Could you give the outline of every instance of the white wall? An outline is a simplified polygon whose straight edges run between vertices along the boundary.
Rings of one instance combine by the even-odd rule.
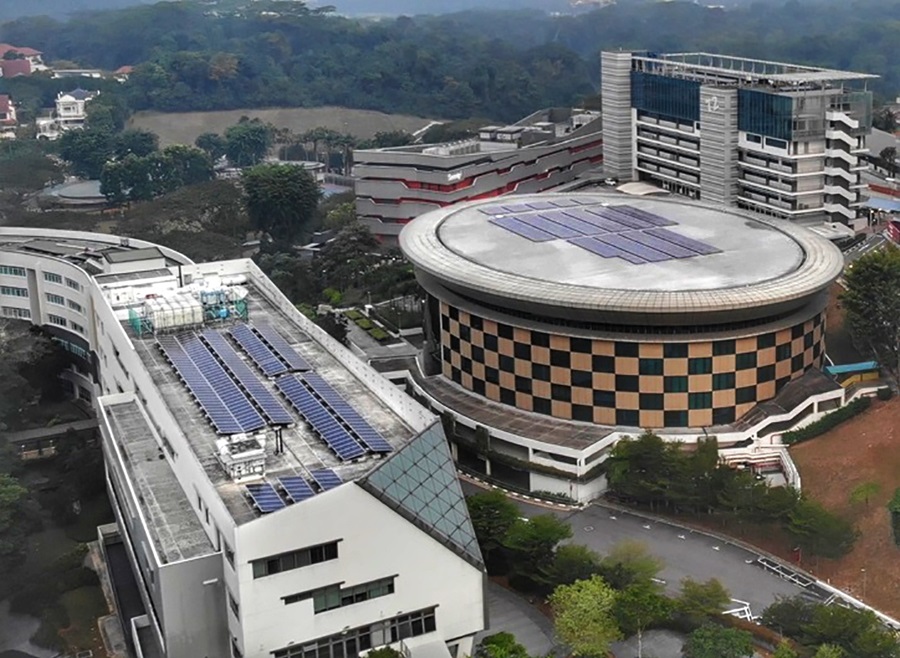
[[[387,507],[354,483],[348,484],[242,526],[238,530],[237,560],[241,602],[243,634],[242,642],[245,658],[268,658],[271,651],[296,643],[325,636],[402,614],[437,605],[437,633],[424,637],[448,639],[471,635],[484,628],[483,576],[480,571]],[[340,582],[352,586],[396,574],[395,593],[315,615],[311,599],[285,606],[281,597]],[[338,559],[257,579],[253,579],[251,560],[339,539]]]

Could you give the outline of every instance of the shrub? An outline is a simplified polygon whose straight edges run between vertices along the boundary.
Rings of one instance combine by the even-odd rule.
[[[365,330],[373,329],[374,325],[371,320],[365,317],[360,317],[353,322],[362,329]]]
[[[366,332],[374,339],[380,342],[390,339],[390,335],[383,329],[379,327],[373,327]]]
[[[846,405],[824,416],[818,420],[802,428],[786,432],[782,436],[782,441],[787,445],[791,445],[814,438],[829,431],[840,424],[861,413],[870,407],[871,399],[867,397],[860,397]]]
[[[885,401],[891,399],[893,392],[890,387],[884,387],[877,389],[876,393],[878,400]]]
[[[350,320],[355,322],[365,317],[362,312],[356,309],[351,309],[344,311],[345,316]]]

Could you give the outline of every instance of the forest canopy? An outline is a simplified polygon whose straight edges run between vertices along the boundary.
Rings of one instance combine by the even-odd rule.
[[[256,2],[238,12],[193,2],[169,2],[112,11],[79,14],[65,22],[46,17],[22,18],[0,26],[0,40],[41,49],[47,60],[65,60],[110,70],[129,64],[138,67],[122,89],[132,110],[186,111],[256,107],[335,105],[453,119],[477,116],[513,121],[543,106],[576,104],[597,93],[601,49],[647,49],[660,52],[702,50],[868,72],[883,76],[872,85],[885,98],[893,98],[900,85],[900,68],[890,66],[894,46],[900,42],[900,4],[873,0],[846,3],[835,0],[789,0],[783,3],[752,3],[725,10],[687,2],[625,2],[576,16],[556,16],[536,11],[474,11],[443,15],[370,20],[344,18],[325,9],[310,9],[300,2]],[[25,80],[2,80],[0,93],[15,93],[25,87]]]

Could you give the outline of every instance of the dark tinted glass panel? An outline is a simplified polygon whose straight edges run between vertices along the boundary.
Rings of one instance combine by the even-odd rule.
[[[639,377],[634,375],[616,375],[616,390],[626,392],[637,392],[639,389]]]
[[[560,367],[570,367],[570,353],[565,351],[557,350],[551,350],[550,359],[552,365]]]
[[[570,347],[572,352],[583,353],[591,353],[592,341],[584,338],[574,338],[570,338]]]
[[[570,387],[564,385],[554,384],[551,387],[551,398],[556,401],[571,402],[571,391]]]
[[[642,393],[640,396],[640,406],[641,410],[663,410],[663,403],[664,398],[663,394],[652,394]]]
[[[546,381],[550,381],[550,367],[546,365],[540,364],[532,364],[532,378],[536,380]]]
[[[489,351],[496,352],[498,348],[498,340],[496,336],[489,334],[485,334],[483,342],[484,342],[484,348]]]
[[[755,368],[757,364],[757,352],[740,353],[736,357],[735,364],[737,370],[749,369],[750,368]]]
[[[686,358],[688,355],[688,345],[683,343],[664,344],[664,358]]]
[[[615,355],[618,357],[637,357],[639,354],[639,346],[637,343],[625,342],[615,342]]]
[[[693,358],[689,359],[688,368],[689,374],[708,374],[712,372],[712,359],[709,357],[702,357],[700,358]]]
[[[598,407],[611,408],[615,407],[615,393],[611,391],[603,391],[595,390],[593,394],[594,401],[594,405]]]
[[[504,324],[500,323],[498,326],[498,336],[502,338],[513,339],[513,328],[509,325]]]
[[[769,348],[775,346],[776,342],[776,337],[774,333],[768,333],[762,335],[758,337],[757,341],[758,349]]]
[[[593,378],[592,373],[588,371],[576,370],[571,370],[571,382],[572,386],[587,387],[591,387]]]
[[[535,346],[545,347],[549,347],[550,343],[550,339],[548,334],[542,332],[532,331],[532,345]]]
[[[594,355],[592,358],[593,371],[600,373],[611,373],[615,372],[615,358],[611,356],[601,355]]]
[[[717,356],[735,354],[735,340],[726,340],[724,341],[717,341],[713,343],[713,354]]]
[[[668,393],[683,392],[687,392],[688,388],[688,378],[685,376],[666,376],[664,379],[664,391]]]
[[[639,412],[635,410],[617,409],[616,414],[616,425],[635,426],[639,426]]]

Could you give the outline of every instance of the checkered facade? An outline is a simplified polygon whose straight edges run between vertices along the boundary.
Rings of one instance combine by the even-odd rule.
[[[822,366],[825,352],[824,312],[788,329],[725,340],[674,343],[622,341],[584,338],[535,331],[482,318],[441,302],[441,355],[443,375],[465,388],[496,402],[563,419],[642,428],[701,427],[733,423],[760,402],[773,398],[786,384],[810,368]]]

